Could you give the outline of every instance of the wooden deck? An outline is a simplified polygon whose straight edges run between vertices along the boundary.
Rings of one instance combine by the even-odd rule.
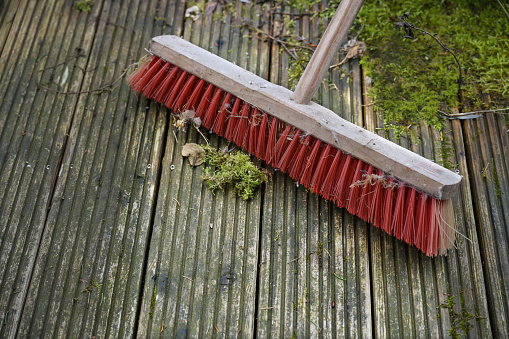
[[[454,201],[458,230],[470,240],[458,235],[457,248],[444,257],[430,258],[297,185],[287,176],[275,171],[273,181],[263,186],[249,203],[236,197],[231,189],[213,194],[202,183],[203,166],[190,168],[180,155],[183,143],[204,140],[193,128],[183,131],[174,128],[167,110],[134,94],[122,80],[102,91],[88,92],[116,81],[128,66],[139,59],[151,36],[174,33],[275,83],[287,85],[288,54],[280,52],[277,45],[246,37],[250,33],[240,25],[244,19],[273,36],[284,29],[284,16],[271,13],[269,4],[234,2],[232,7],[218,5],[213,14],[194,21],[184,19],[186,0],[96,0],[90,15],[73,10],[73,0],[0,0],[0,337],[40,338],[45,337],[94,338],[161,337],[387,337],[448,337],[464,319],[470,337],[509,338],[509,130],[502,117],[488,113],[481,119],[448,122],[445,134],[423,126],[416,129],[421,142],[413,145],[405,137],[398,142],[431,159],[440,160],[439,140],[449,137],[455,149],[451,159],[464,177],[460,194]],[[337,89],[321,90],[317,101],[351,121],[376,132],[381,124],[363,93],[363,78],[357,60],[343,65],[348,76],[340,78],[338,71],[329,75]],[[305,16],[293,18],[302,35],[318,41],[318,27]],[[224,148],[228,142],[210,134],[211,144]],[[38,86],[58,88],[59,94]]]

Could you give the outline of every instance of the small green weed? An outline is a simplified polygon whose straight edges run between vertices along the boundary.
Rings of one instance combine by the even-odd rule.
[[[74,9],[79,12],[91,12],[94,2],[93,0],[82,0],[74,3]]]
[[[245,200],[251,199],[256,189],[261,183],[269,180],[268,173],[255,166],[251,161],[249,156],[240,151],[236,151],[232,153],[228,153],[223,151],[214,149],[208,145],[203,146],[208,164],[215,167],[213,174],[210,168],[206,168],[202,180],[206,181],[208,187],[212,190],[223,189],[226,184],[232,184],[238,195]]]
[[[439,308],[443,308],[448,309],[451,319],[451,327],[448,332],[451,338],[455,339],[467,336],[471,328],[473,328],[472,320],[479,322],[481,322],[483,318],[480,314],[479,310],[475,308],[475,313],[470,313],[467,311],[464,296],[464,291],[460,290],[460,295],[461,312],[457,313],[454,309],[455,301],[456,296],[451,295],[450,286],[448,286],[447,291],[447,298],[445,303],[439,305]]]

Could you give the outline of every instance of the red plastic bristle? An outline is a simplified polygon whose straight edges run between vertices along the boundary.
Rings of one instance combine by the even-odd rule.
[[[156,62],[159,58],[153,55],[153,56],[145,61],[139,66],[137,71],[132,73],[126,77],[126,81],[128,85],[134,89],[134,85],[145,75],[146,71],[149,67],[152,62]]]
[[[218,107],[223,96],[224,92],[222,89],[218,88],[217,89],[210,103],[203,119],[202,124],[206,129],[211,129],[212,126],[216,118],[216,116],[218,112]]]
[[[296,153],[297,154],[290,162],[287,173],[289,174],[291,178],[298,181],[301,175],[306,156],[314,139],[311,135],[308,135],[298,146]]]
[[[259,133],[259,129],[261,116],[259,111],[256,107],[252,110],[249,123],[249,136],[247,150],[250,154],[254,154],[256,151],[257,147],[257,141]]]
[[[175,83],[175,79],[181,70],[177,67],[172,67],[170,66],[162,82],[155,90],[153,94],[153,97],[157,102],[164,103],[166,98],[167,98],[169,93],[171,93],[171,89]]]
[[[394,198],[395,186],[394,180],[391,176],[387,182],[385,189],[383,212],[384,211],[382,218],[380,227],[389,234],[392,234],[392,226]]]
[[[132,88],[141,93],[141,90],[142,90],[144,86],[137,85],[140,81],[147,73],[155,63],[158,63],[160,59],[153,55],[150,59],[145,62],[139,67],[137,72],[134,73],[127,77],[127,82]]]
[[[197,107],[198,107],[199,103],[204,95],[203,90],[207,84],[208,83],[203,80],[201,78],[193,89],[192,93],[189,99],[185,104],[183,108],[184,112],[186,110],[191,110],[196,111]]]
[[[440,232],[440,228],[439,225],[440,221],[440,217],[437,211],[438,204],[436,199],[432,197],[428,197],[428,215],[431,216],[429,231],[429,241],[428,246],[426,252],[427,255],[436,255],[438,250],[439,252],[443,246],[443,245],[439,236]]]
[[[417,199],[417,202],[415,218],[414,244],[421,249],[425,249],[428,238],[426,240],[429,222],[427,215],[426,196],[424,193],[420,193]]]
[[[405,219],[404,217],[405,211],[406,191],[406,187],[404,183],[398,183],[397,193],[396,200],[394,208],[392,225],[393,233],[398,239],[402,239]]]
[[[350,178],[353,176],[351,172],[351,168],[356,168],[353,166],[351,166],[352,161],[356,160],[351,155],[347,155],[347,157],[340,163],[340,167],[338,171],[337,181],[333,192],[334,200],[338,206],[342,207],[346,207],[346,201],[348,189],[351,184]]]
[[[273,163],[275,151],[275,146],[277,137],[278,123],[279,122],[277,118],[273,117],[270,123],[270,129],[266,147],[265,158],[266,163],[272,166],[276,166]]]
[[[322,143],[322,141],[318,139],[315,139],[314,143],[308,156],[305,162],[303,171],[302,173],[300,182],[304,187],[309,188],[311,181],[313,175],[317,164],[317,161]]]
[[[192,94],[194,89],[197,87],[196,84],[198,78],[194,75],[192,75],[187,78],[179,94],[176,99],[175,104],[174,102],[173,109],[176,111],[183,111],[183,108],[185,104],[189,101],[190,97]]]
[[[348,198],[347,210],[352,214],[356,214],[358,209],[361,195],[363,188],[361,184],[362,176],[365,171],[365,166],[367,170],[367,166],[363,161],[358,161],[355,167],[355,172],[351,183],[349,189],[350,189],[349,193]]]
[[[331,155],[333,148],[331,145],[327,144],[322,148],[322,152],[319,156],[317,165],[310,183],[310,187],[312,188],[313,192],[319,193],[321,190],[322,184],[327,172],[330,168],[330,165],[333,159]]]
[[[229,114],[229,111],[228,111],[231,107],[231,103],[232,99],[236,99],[229,93],[227,93],[224,99],[220,109],[216,118],[213,125],[212,129],[214,133],[222,137],[224,136],[224,134],[226,126],[226,120]]]
[[[164,79],[168,73],[170,66],[168,63],[163,64],[160,69],[148,83],[143,90],[143,93],[147,98],[152,99],[154,98],[158,88],[159,88]]]
[[[174,109],[174,105],[178,95],[182,92],[182,88],[188,75],[188,73],[184,71],[179,74],[175,83],[171,88],[168,96],[165,101],[165,106],[171,109]]]
[[[236,128],[239,122],[240,112],[243,102],[244,101],[239,98],[237,98],[233,106],[231,113],[226,122],[225,138],[231,141],[233,139],[236,132]]]
[[[263,113],[262,114],[259,130],[258,140],[256,148],[255,156],[260,159],[265,160],[266,158],[266,153],[265,155],[266,147],[266,139],[267,141],[266,135],[268,128],[268,118],[267,114]]]
[[[292,158],[295,154],[297,147],[299,146],[300,140],[301,131],[297,129],[296,130],[296,131],[292,138],[291,142],[289,144],[284,153],[280,158],[278,165],[278,168],[282,171],[286,173],[288,169],[288,167]]]
[[[402,240],[403,240],[410,244],[414,244],[415,222],[416,193],[415,189],[411,188],[412,187],[407,187],[407,199],[405,203],[405,219],[403,231],[402,236]]]
[[[203,122],[204,117],[212,99],[214,91],[217,90],[215,86],[211,84],[208,84],[202,99],[196,110],[195,117],[199,117]]]
[[[133,87],[138,92],[142,93],[147,84],[151,81],[156,73],[160,70],[164,63],[165,62],[161,60],[157,60],[157,61],[150,64],[147,69],[145,73],[137,82]]]
[[[274,167],[279,168],[279,163],[287,147],[290,143],[289,136],[291,131],[293,127],[291,125],[287,125],[286,127],[281,134],[276,143],[275,150],[275,154],[273,164],[274,162]]]
[[[330,200],[331,196],[333,192],[334,185],[336,184],[336,174],[342,158],[347,157],[338,149],[331,164],[329,170],[328,168],[327,174],[324,180],[321,188],[320,193],[325,199]]]
[[[325,143],[266,113],[261,111],[240,99],[154,56],[144,63],[135,74],[129,76],[127,80],[130,86],[148,97],[166,105],[177,113],[187,110],[195,111],[195,117],[201,119],[201,125],[237,144],[268,164],[285,172],[304,186],[320,194],[327,200],[332,200],[338,205],[381,228],[386,232],[416,246],[428,255],[443,253],[452,245],[455,235],[451,201],[438,200],[421,193],[366,163],[342,152],[331,145]]]
[[[371,206],[370,213],[368,221],[376,226],[380,227],[381,221],[382,206],[383,198],[383,184],[384,180],[386,180],[383,176],[383,172],[379,170],[376,177],[372,181],[370,184],[373,185],[373,197],[371,202]]]
[[[249,118],[250,110],[251,112],[251,107],[248,103],[244,103],[240,115],[241,116],[237,118],[239,121],[236,128],[233,140],[234,144],[235,142],[239,147],[243,148],[247,148],[245,146],[246,137],[248,129]]]
[[[373,197],[374,188],[369,179],[373,173],[374,169],[371,165],[369,165],[366,174],[362,179],[368,179],[369,182],[363,185],[363,189],[362,191],[357,214],[361,219],[368,221],[369,217],[371,213]]]

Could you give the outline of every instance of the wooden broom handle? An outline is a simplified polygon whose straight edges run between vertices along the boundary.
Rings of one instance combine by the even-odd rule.
[[[346,39],[348,32],[362,5],[365,0],[342,0],[315,51],[305,70],[302,75],[291,99],[300,104],[309,104],[319,87],[329,68],[332,61],[340,47],[342,42]]]

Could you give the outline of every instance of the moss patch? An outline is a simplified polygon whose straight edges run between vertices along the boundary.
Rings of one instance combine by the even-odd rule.
[[[91,12],[94,2],[93,0],[83,0],[75,2],[73,8],[78,11],[81,12]]]
[[[509,30],[509,21],[497,2],[465,0],[423,1],[407,0],[365,2],[357,20],[365,27],[358,38],[367,43],[369,55],[360,62],[368,70],[368,74],[373,80],[373,87],[370,93],[377,109],[383,111],[385,124],[400,132],[404,131],[408,126],[422,121],[439,129],[443,128],[443,121],[438,109],[451,112],[451,108],[464,106],[463,111],[508,107],[509,82],[505,81],[509,76],[509,59],[506,52],[509,47],[509,40],[506,35]],[[463,69],[462,98],[458,98],[458,70],[453,56],[448,53],[429,36],[415,34],[414,39],[404,39],[405,32],[395,26],[403,12],[410,12],[409,22],[433,34],[456,54]]]
[[[211,168],[206,168],[202,180],[206,181],[207,185],[211,190],[224,189],[226,184],[231,184],[235,189],[236,193],[245,200],[251,199],[256,189],[262,182],[266,182],[269,178],[267,173],[252,163],[249,156],[239,151],[229,153],[221,150],[217,150],[207,145],[203,146],[208,164],[216,168],[213,172]]]

